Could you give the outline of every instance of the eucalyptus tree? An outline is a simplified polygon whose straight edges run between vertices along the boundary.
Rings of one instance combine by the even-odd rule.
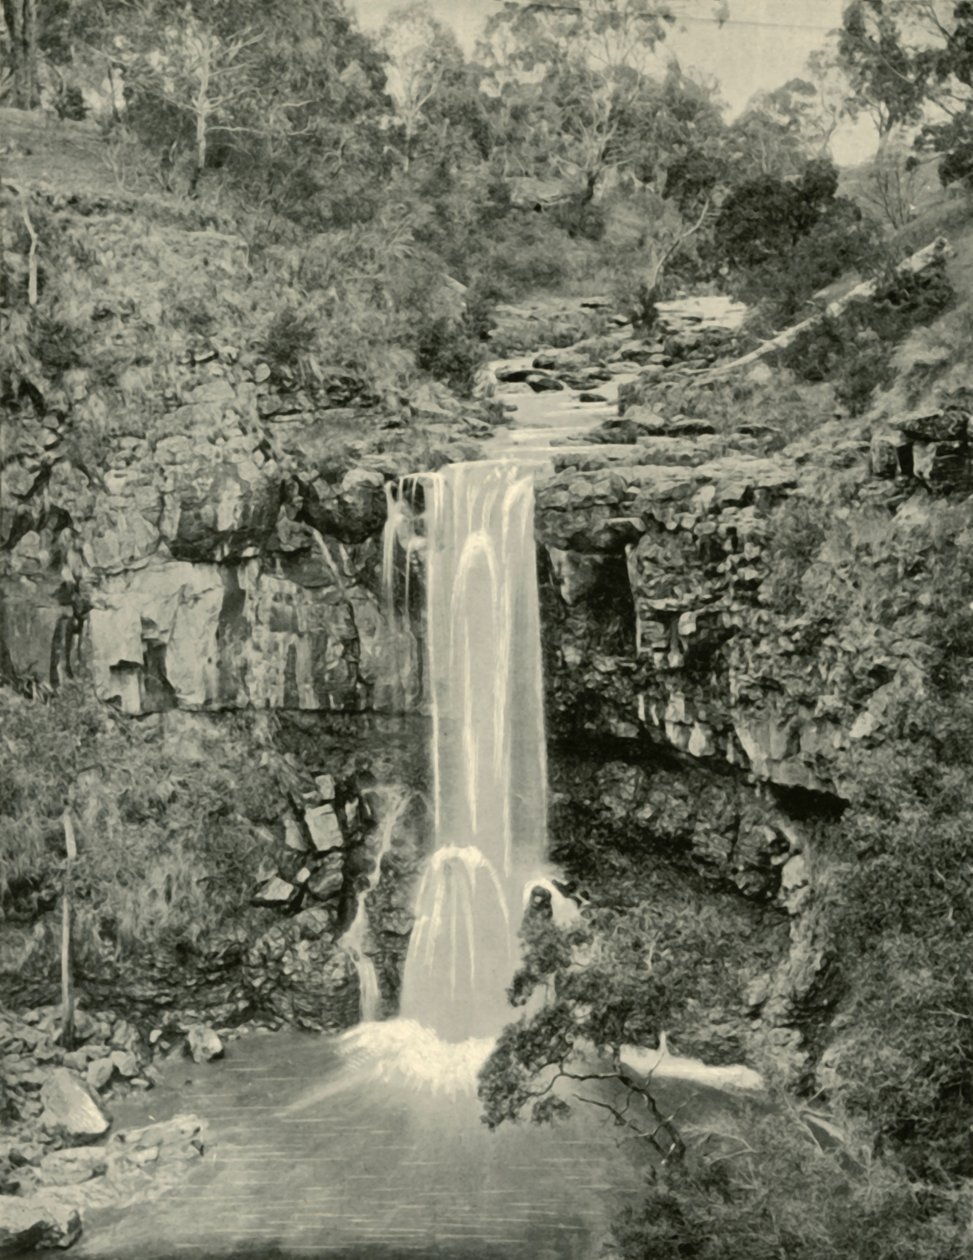
[[[851,83],[853,107],[872,115],[881,140],[910,128],[916,130],[916,148],[940,155],[940,177],[943,183],[973,183],[973,3],[969,0],[855,0],[846,8],[838,43],[838,58]]]
[[[395,10],[390,14],[379,35],[379,42],[388,60],[386,71],[386,90],[392,101],[396,120],[401,128],[403,165],[408,169],[414,157],[421,132],[428,131],[428,142],[437,148],[448,142],[451,107],[466,81],[466,65],[456,37],[446,25],[434,18],[427,3],[419,2]]]
[[[657,50],[676,18],[669,5],[655,0],[539,0],[522,3],[511,0],[488,22],[480,54],[484,67],[484,89],[500,102],[499,117],[510,132],[510,140],[524,151],[519,165],[536,167],[520,173],[554,174],[568,181],[585,201],[591,201],[609,172],[623,167],[631,156],[625,148],[625,120],[660,68]],[[544,152],[528,152],[542,136]]]

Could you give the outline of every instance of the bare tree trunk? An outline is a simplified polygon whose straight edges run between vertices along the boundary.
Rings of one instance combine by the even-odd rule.
[[[195,196],[206,163],[208,134],[208,121],[212,107],[210,97],[211,46],[207,45],[201,59],[198,71],[199,81],[195,104],[195,149],[194,168],[188,192],[190,196]]]
[[[14,104],[19,108],[29,108],[26,84],[26,70],[24,54],[24,21],[23,0],[10,0],[10,4],[5,4],[5,16],[9,27],[11,50]]]
[[[107,59],[107,73],[111,98],[112,121],[116,124],[121,123],[121,117],[118,108],[116,96],[117,96],[113,62],[110,56]]]
[[[73,820],[69,810],[65,809],[62,815],[62,824],[65,842],[66,856],[62,900],[61,980],[62,998],[61,1021],[61,1046],[65,1049],[72,1049],[74,1039],[74,989],[71,945],[72,923],[72,904],[74,867],[77,851]]]
[[[26,108],[35,108],[39,103],[37,19],[36,0],[23,0],[25,81]]]
[[[28,302],[31,307],[36,307],[38,299],[37,236],[28,212],[27,201],[23,198],[22,205],[22,217],[30,238],[30,245],[28,255]]]

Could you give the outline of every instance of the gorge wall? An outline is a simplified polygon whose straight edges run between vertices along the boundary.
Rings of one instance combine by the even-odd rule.
[[[244,776],[251,765],[264,795],[245,782],[218,807],[240,820],[239,922],[233,932],[200,923],[196,965],[180,969],[169,954],[118,970],[112,922],[95,923],[79,963],[88,980],[136,1002],[229,1018],[256,1008],[315,1027],[344,1026],[358,1017],[355,967],[337,944],[373,868],[384,815],[406,794],[421,792],[425,777],[426,735],[402,701],[402,680],[387,675],[395,635],[381,606],[381,546],[386,482],[402,473],[476,455],[470,431],[484,427],[476,405],[460,410],[446,390],[427,383],[384,401],[337,370],[321,369],[309,385],[279,354],[263,353],[255,327],[296,291],[275,294],[255,270],[243,240],[200,222],[196,211],[133,207],[124,197],[37,193],[31,209],[40,235],[41,285],[65,297],[43,338],[17,343],[17,368],[6,374],[0,507],[0,672],[18,689],[43,698],[78,681],[127,720],[137,752],[114,751],[115,764],[87,767],[62,789],[84,828],[105,830],[108,801],[120,849],[141,808],[122,818],[116,803],[129,795],[125,774]],[[4,988],[28,1001],[50,1000],[56,986],[54,866],[39,877],[14,878],[5,913]],[[368,939],[390,999],[410,926],[410,887],[426,831],[420,801],[408,808],[387,863],[397,887],[375,889],[377,937]],[[23,709],[12,690],[3,699],[10,730]],[[52,853],[59,843],[54,820],[37,838]],[[205,869],[200,878],[227,884],[220,870]],[[15,223],[18,203],[8,199],[3,212]]]
[[[693,396],[694,420],[680,414],[669,423],[640,401],[628,409],[623,445],[591,446],[557,458],[558,471],[537,490],[553,784],[552,831],[555,855],[585,870],[584,846],[608,863],[615,851],[682,873],[690,884],[722,898],[728,966],[722,1003],[709,1020],[688,1020],[681,1047],[711,1058],[745,1055],[795,1080],[806,1080],[840,1006],[840,964],[820,910],[825,892],[855,855],[843,840],[842,815],[882,764],[884,741],[896,739],[904,717],[928,698],[946,615],[936,590],[953,538],[968,539],[962,490],[968,484],[967,411],[954,400],[868,428],[845,423],[774,454],[754,452],[747,432],[724,432],[687,453],[686,429],[714,433],[720,386],[702,387]],[[700,912],[690,896],[680,913]]]
[[[403,633],[383,608],[380,589],[387,485],[400,475],[480,456],[486,413],[426,384],[392,400],[373,397],[323,369],[312,388],[256,347],[248,329],[268,295],[238,239],[194,222],[144,223],[110,198],[56,199],[47,202],[72,296],[70,314],[83,351],[22,370],[7,396],[0,509],[0,668],[20,689],[46,696],[80,678],[135,731],[132,762],[85,767],[70,787],[81,829],[140,828],[150,812],[125,777],[175,774],[183,786],[215,766],[238,788],[217,804],[237,825],[242,847],[231,863],[238,908],[212,933],[204,922],[183,966],[170,948],[117,967],[112,925],[95,923],[82,976],[136,1005],[235,1020],[256,1012],[318,1028],[342,1027],[357,1018],[355,962],[339,943],[372,876],[385,815],[411,798],[368,900],[372,930],[366,942],[391,1010],[410,929],[414,879],[430,838],[423,800],[428,741],[414,680],[388,676]],[[719,980],[685,1029],[681,1048],[713,1059],[768,1058],[793,1078],[806,1075],[829,1032],[837,964],[816,897],[844,862],[841,816],[903,710],[924,700],[942,642],[949,565],[968,543],[962,496],[969,483],[968,411],[959,399],[869,425],[841,420],[789,436],[785,403],[778,424],[726,423],[720,386],[683,390],[675,407],[653,363],[623,399],[623,412],[538,482],[536,516],[552,791],[552,855],[575,880],[594,886],[624,858],[653,885],[662,924],[678,938],[680,919],[714,913],[722,936]],[[56,986],[56,884],[14,886],[5,932],[6,987],[27,1001],[50,1000]],[[226,870],[206,868],[200,887],[231,886]],[[196,316],[203,300],[225,314],[218,329]]]

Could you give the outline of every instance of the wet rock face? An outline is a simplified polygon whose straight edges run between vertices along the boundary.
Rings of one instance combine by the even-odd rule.
[[[359,1016],[359,984],[355,961],[341,941],[357,912],[359,896],[366,893],[367,929],[362,947],[376,966],[386,1010],[395,1011],[412,919],[413,896],[420,869],[432,839],[423,797],[427,733],[424,719],[323,718],[297,713],[279,719],[281,745],[296,773],[289,803],[283,811],[254,891],[254,901],[272,915],[264,930],[248,944],[243,962],[244,987],[253,1008],[271,1012],[281,1020],[314,1030],[336,1031],[355,1023]]]

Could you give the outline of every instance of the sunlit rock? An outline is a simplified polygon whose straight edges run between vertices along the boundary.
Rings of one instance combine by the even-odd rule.
[[[256,904],[278,908],[287,907],[297,900],[300,895],[300,890],[289,882],[275,875],[261,885],[255,893],[253,899]]]
[[[102,1135],[108,1130],[110,1123],[89,1091],[81,1081],[66,1068],[54,1068],[42,1086],[40,1096],[43,1109],[41,1120],[44,1127],[51,1131],[62,1132],[75,1139],[90,1140]]]
[[[187,1030],[187,1047],[191,1056],[196,1063],[208,1062],[222,1056],[224,1052],[223,1042],[213,1028],[204,1024],[193,1024]]]
[[[105,1147],[99,1146],[70,1148],[49,1152],[40,1162],[37,1173],[39,1183],[43,1185],[62,1186],[78,1184],[105,1173],[107,1167]]]
[[[344,836],[339,819],[332,803],[309,808],[304,811],[304,820],[313,845],[316,851],[323,853],[340,848],[344,845]]]

